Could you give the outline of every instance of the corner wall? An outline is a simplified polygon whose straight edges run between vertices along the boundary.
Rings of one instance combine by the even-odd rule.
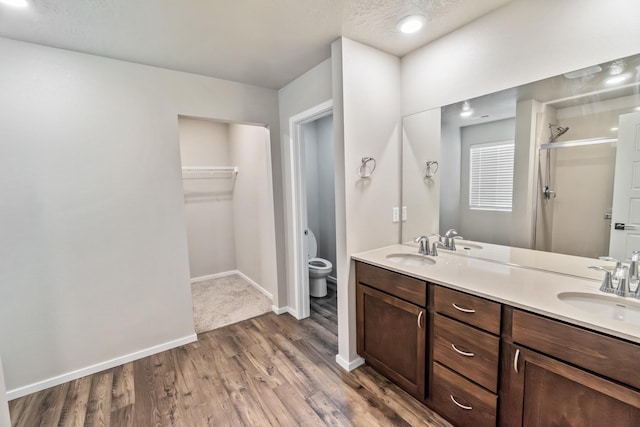
[[[290,150],[290,136],[289,122],[290,118],[332,99],[332,59],[327,59],[278,91],[278,99],[279,103],[281,152],[282,172],[282,190],[284,197],[284,224],[291,224],[293,220],[293,202],[289,196],[293,194],[292,175],[292,154]],[[289,309],[294,305],[295,297],[295,278],[294,265],[285,261],[294,259],[293,250],[293,238],[288,227],[284,227],[283,233],[285,242],[283,254],[286,254],[283,263],[286,274],[286,286],[280,288],[280,309],[285,310]]]
[[[157,68],[0,38],[0,56],[12,59],[0,67],[0,159],[4,160],[0,173],[3,199],[0,214],[3,231],[0,247],[0,345],[10,399],[134,359],[194,340],[177,123],[178,115],[216,118],[220,120],[269,124],[275,142],[279,136],[277,91],[207,77]]]
[[[237,124],[229,124],[230,161],[240,169],[236,178],[233,208],[233,225],[235,237],[235,257],[238,270],[272,295],[277,294],[276,245],[273,211],[273,193],[271,175],[269,132],[265,127]]]
[[[392,207],[399,206],[400,192],[400,59],[394,56],[346,38],[341,38],[332,44],[332,57],[334,64],[334,143],[336,167],[336,185],[338,290],[338,329],[339,351],[337,358],[342,367],[349,369],[362,362],[356,353],[355,294],[355,274],[350,258],[352,254],[397,243],[399,239],[399,223],[392,223]],[[377,168],[370,178],[361,178],[356,174],[364,155],[376,158]]]

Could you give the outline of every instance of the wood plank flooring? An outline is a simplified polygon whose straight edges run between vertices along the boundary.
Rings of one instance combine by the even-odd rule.
[[[167,351],[11,401],[10,408],[13,425],[17,427],[52,426],[365,426],[450,426],[447,422],[368,367],[362,367],[350,373],[344,371],[334,362],[337,349],[336,287],[330,286],[328,298],[312,299],[312,313],[310,318],[300,321],[287,314],[279,316],[271,313],[199,335],[197,342]]]

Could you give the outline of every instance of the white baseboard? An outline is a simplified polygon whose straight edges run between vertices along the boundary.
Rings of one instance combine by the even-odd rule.
[[[274,313],[279,315],[287,313],[291,315],[297,319],[300,320],[298,317],[297,311],[290,307],[289,306],[281,307],[272,306],[272,310]]]
[[[284,307],[277,307],[274,305],[272,306],[272,310],[275,314],[280,315],[289,312],[290,308],[286,306]]]
[[[192,278],[190,279],[190,283],[192,284],[196,283],[229,276],[236,274],[237,274],[237,270],[231,270],[233,271],[229,271],[218,273],[208,275]]]
[[[44,380],[5,392],[8,400],[12,400],[36,392],[70,381],[127,363],[136,360],[193,342],[197,340],[197,335],[193,334],[175,340],[141,350],[109,360]]]
[[[341,366],[344,369],[349,372],[361,366],[366,362],[363,358],[359,357],[351,361],[347,361],[338,354],[336,356],[336,361],[340,367]]]
[[[273,295],[261,286],[246,275],[238,270],[237,270],[233,273],[237,274],[252,285],[255,288],[270,299],[271,300],[273,300]]]
[[[239,270],[233,270],[204,276],[197,277],[190,280],[191,284],[192,284],[209,280],[216,279],[233,275],[238,275],[241,277],[260,292],[266,296],[271,300],[273,300],[273,295],[253,280]]]

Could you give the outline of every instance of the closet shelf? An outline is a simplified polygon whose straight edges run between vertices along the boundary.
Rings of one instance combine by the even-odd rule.
[[[238,166],[194,166],[192,167],[182,167],[182,171],[183,179],[198,179],[235,177],[238,172]]]

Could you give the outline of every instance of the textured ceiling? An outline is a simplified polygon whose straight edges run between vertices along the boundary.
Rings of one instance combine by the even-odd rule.
[[[342,35],[399,56],[403,55],[511,1],[506,0],[163,0],[29,0],[30,7],[16,10],[0,5],[0,36],[171,69],[190,72],[278,89],[330,56],[330,43]],[[427,26],[421,33],[410,36],[399,33],[396,29],[397,20],[414,13],[423,13],[427,19]]]

